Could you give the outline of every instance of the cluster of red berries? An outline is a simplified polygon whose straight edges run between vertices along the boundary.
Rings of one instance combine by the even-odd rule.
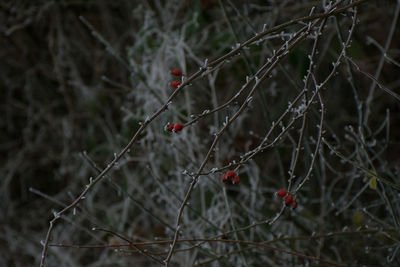
[[[175,76],[182,76],[182,72],[178,69],[173,69],[172,71],[171,69],[171,74]],[[169,84],[173,87],[176,88],[181,85],[181,81],[177,80],[173,81]]]
[[[294,199],[293,195],[289,193],[289,195],[286,190],[282,189],[277,192],[277,195],[282,198],[284,197],[285,204],[289,206],[290,204],[294,210],[296,208],[298,204]]]
[[[237,176],[235,172],[232,170],[230,170],[222,176],[222,181],[226,184],[239,184],[240,180],[239,176]]]
[[[178,124],[169,124],[166,126],[166,130],[167,130],[170,132],[180,132],[184,127],[184,125],[180,123],[176,123]],[[175,76],[182,76],[182,74],[181,70],[177,69],[173,69],[172,71],[171,69],[171,74]],[[182,81],[176,80],[170,83],[171,86],[175,88],[179,87]]]
[[[177,132],[181,131],[184,127],[184,125],[180,123],[176,123],[178,124],[168,124],[166,128],[169,132]]]

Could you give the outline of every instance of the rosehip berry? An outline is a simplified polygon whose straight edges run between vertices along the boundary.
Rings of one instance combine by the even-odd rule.
[[[184,125],[180,123],[178,123],[174,125],[174,129],[176,133],[177,132],[181,131],[184,127]]]
[[[222,179],[225,184],[238,184],[240,183],[240,179],[233,170],[230,170],[222,176]]]
[[[285,198],[284,200],[287,205],[290,205],[293,201],[293,196],[290,194],[288,194]]]
[[[222,177],[222,181],[226,184],[227,184],[231,181],[230,180],[227,175],[228,174],[224,174]]]
[[[293,209],[296,209],[298,204],[296,201],[293,201],[291,204]]]
[[[173,69],[172,71],[171,69],[171,74],[175,76],[181,76],[182,74],[181,70],[177,69]]]
[[[176,88],[182,83],[180,81],[176,80],[177,81],[172,81],[170,85],[175,88]]]
[[[170,124],[167,126],[167,130],[170,132],[172,132],[172,131],[174,128],[174,124]]]
[[[229,179],[233,179],[236,175],[234,171],[232,170],[229,171],[225,174],[227,175]]]
[[[279,197],[283,197],[286,196],[287,192],[286,190],[282,189],[278,191],[277,194]]]
[[[235,184],[239,184],[240,183],[240,179],[239,176],[234,176],[234,178],[232,178],[232,183]]]

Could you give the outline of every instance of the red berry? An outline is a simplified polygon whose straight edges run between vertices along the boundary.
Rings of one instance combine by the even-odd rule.
[[[293,196],[290,194],[288,194],[285,198],[284,200],[287,205],[290,205],[293,201]]]
[[[229,171],[225,174],[230,178],[228,179],[233,179],[236,175],[234,171],[232,170]]]
[[[239,184],[240,183],[240,179],[239,176],[234,176],[233,180],[232,178],[232,183],[235,184]]]
[[[238,184],[240,183],[240,179],[233,170],[231,170],[224,174],[222,178],[224,183],[229,184]]]
[[[170,124],[167,126],[167,130],[171,132],[172,132],[172,131],[174,128],[174,124]]]
[[[283,197],[286,196],[287,192],[286,190],[282,189],[278,191],[277,194],[279,197]]]
[[[184,125],[180,123],[178,123],[174,125],[174,129],[176,133],[177,132],[181,131],[184,127]]]
[[[177,81],[172,81],[170,85],[175,88],[176,88],[182,83],[180,81],[176,80]]]
[[[172,71],[171,69],[171,74],[177,76],[181,76],[182,74],[181,70],[177,69],[173,69]]]
[[[293,201],[291,204],[293,209],[296,209],[298,204],[296,201]]]
[[[227,184],[229,183],[229,179],[227,175],[228,174],[224,174],[222,177],[222,181]]]

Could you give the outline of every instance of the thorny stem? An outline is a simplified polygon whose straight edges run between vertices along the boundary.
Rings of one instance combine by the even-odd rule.
[[[295,191],[296,194],[302,187],[309,178],[313,169],[313,167],[315,163],[315,161],[319,152],[321,142],[323,134],[323,124],[324,120],[325,108],[322,98],[321,94],[318,91],[318,96],[320,101],[321,109],[321,114],[319,127],[318,141],[317,141],[314,154],[313,153],[312,158],[310,166],[308,172],[302,181],[298,186]]]
[[[295,172],[297,164],[301,149],[301,146],[305,130],[307,118],[306,113],[304,113],[303,119],[297,146],[296,148],[294,162],[293,160],[292,166],[289,172],[290,177],[289,179],[288,192],[290,192],[291,191],[295,176]],[[322,33],[324,27],[327,19],[324,19],[316,34],[315,41],[314,40],[312,51],[309,57],[310,61],[308,72],[304,82],[304,89],[302,90],[307,90],[309,80],[311,76],[315,63],[315,56],[317,49],[318,42]],[[304,94],[304,99],[306,105],[307,103],[307,94]]]
[[[267,241],[253,242],[256,244],[260,243],[265,244],[270,244],[283,241],[308,240],[333,237],[341,235],[351,235],[355,234],[376,233],[383,233],[395,241],[400,242],[397,238],[390,234],[392,232],[397,234],[397,228],[370,228],[368,229],[345,230],[325,233],[316,233],[311,235],[289,236],[284,236],[278,237]],[[124,237],[128,244],[117,244],[95,245],[79,245],[57,244],[49,244],[49,246],[53,247],[82,248],[118,248],[130,246],[141,246],[164,245],[170,244],[174,241],[170,239],[168,240],[148,241],[138,242],[134,242]],[[198,242],[217,242],[228,243],[241,242],[237,240],[224,239],[219,236],[208,238],[193,238],[179,239],[177,243]],[[105,229],[97,228],[94,230],[104,231],[112,234],[117,236],[117,233]],[[189,250],[199,246],[197,245],[189,248],[183,250]],[[224,234],[226,237],[229,233],[228,232]]]
[[[309,178],[312,172],[320,147],[322,139],[323,133],[323,124],[324,120],[325,108],[322,98],[318,90],[318,96],[320,101],[321,109],[321,115],[319,127],[319,132],[318,139],[316,145],[315,151],[312,156],[312,160],[308,171],[306,175],[296,189],[296,193],[302,188],[305,183]],[[313,75],[315,85],[321,88],[326,85],[327,82],[335,75],[337,68],[341,62],[342,58],[345,56],[346,50],[350,43],[351,38],[353,34],[357,21],[357,8],[355,8],[353,18],[353,22],[346,41],[340,54],[331,72],[327,77],[324,82],[323,81],[320,85],[316,85],[318,84]]]
[[[163,265],[162,261],[159,259],[155,257],[135,244],[127,238],[119,234],[109,230],[100,228],[93,228],[92,230],[102,231],[113,235],[129,243],[129,246],[133,248],[139,252],[141,254],[162,265]]]
[[[361,69],[356,62],[349,57],[347,55],[346,58],[349,62],[353,64],[357,70],[358,71],[369,78],[370,79],[381,89],[393,97],[397,100],[400,101],[400,95],[394,92],[388,88],[382,85],[375,77],[368,73],[362,70]]]
[[[396,234],[397,230],[393,228],[374,228],[372,229],[368,229],[346,230],[308,235],[287,237],[278,237],[268,241],[256,242],[240,240],[221,239],[220,236],[209,238],[199,238],[181,239],[176,242],[183,243],[201,242],[198,244],[191,247],[179,250],[181,252],[193,249],[200,246],[205,243],[217,242],[224,243],[239,243],[245,245],[249,245],[249,247],[244,250],[262,247],[266,247],[266,245],[278,242],[284,241],[307,240],[330,238],[336,237],[342,235],[367,234],[380,233],[397,242],[400,242],[390,234],[392,232]],[[96,230],[107,232],[117,236],[129,244],[117,244],[95,245],[78,245],[56,244],[50,244],[49,246],[55,247],[78,248],[109,248],[138,247],[144,246],[163,245],[171,244],[173,240],[150,241],[140,242],[134,242],[125,237],[121,236],[121,235],[109,230],[98,228]],[[291,254],[299,257],[303,257],[303,254]],[[148,254],[156,255],[161,253],[148,252]],[[274,247],[268,245],[268,248],[274,250]],[[313,260],[320,261],[316,256]],[[228,254],[237,253],[237,250]],[[280,252],[286,253],[286,251],[282,251]],[[215,260],[213,259],[207,262]]]

